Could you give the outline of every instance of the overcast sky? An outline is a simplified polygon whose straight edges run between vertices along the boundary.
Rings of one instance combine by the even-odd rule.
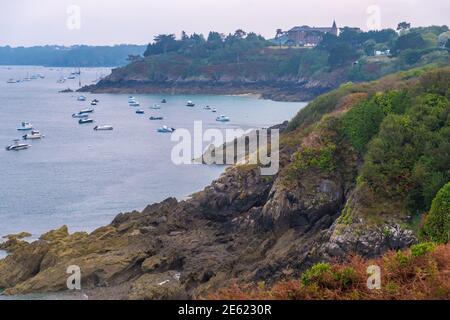
[[[103,45],[126,43],[146,44],[158,33],[174,33],[178,36],[182,31],[204,33],[212,30],[228,33],[240,28],[259,33],[267,37],[273,37],[277,28],[288,29],[296,25],[331,26],[333,19],[341,26],[347,25],[360,27],[364,29],[377,23],[383,28],[396,26],[398,22],[405,20],[416,26],[436,24],[437,25],[450,24],[450,0],[38,0],[16,0],[10,1],[2,0],[0,4],[0,45],[23,46],[54,44],[68,45],[77,44]],[[79,30],[76,18],[77,11],[67,12],[71,5],[76,5],[81,9]]]

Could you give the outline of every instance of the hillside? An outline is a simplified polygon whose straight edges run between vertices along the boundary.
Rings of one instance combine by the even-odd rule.
[[[149,299],[167,299],[203,297],[234,284],[254,284],[262,282],[269,288],[278,281],[305,278],[304,272],[318,263],[325,263],[326,268],[315,267],[327,274],[341,270],[326,264],[336,260],[345,261],[355,254],[367,259],[375,258],[389,251],[404,250],[419,242],[448,243],[450,215],[450,67],[430,66],[388,76],[374,82],[357,84],[349,83],[314,100],[294,118],[280,138],[280,172],[274,177],[261,176],[258,166],[240,165],[232,167],[203,191],[182,202],[172,198],[158,204],[151,205],[143,211],[118,215],[111,224],[90,233],[69,234],[66,227],[45,234],[37,241],[29,244],[14,235],[3,245],[11,254],[0,262],[0,285],[6,295],[64,290],[66,286],[66,268],[70,265],[79,265],[84,273],[82,282],[85,293],[94,298]],[[434,259],[441,259],[443,250],[448,257],[448,246],[440,248]],[[440,295],[449,297],[448,286],[439,287]],[[363,292],[350,296],[356,299],[370,298]],[[409,259],[406,252],[404,261],[419,265],[424,262]],[[408,292],[396,291],[399,299],[409,297]],[[415,249],[425,254],[426,245]]]
[[[432,63],[448,63],[449,54],[444,42],[448,33],[448,26],[410,29],[406,34],[398,34],[393,30],[362,32],[346,29],[337,37],[327,34],[316,48],[286,47],[278,46],[253,33],[247,34],[241,30],[227,36],[212,31],[206,39],[202,35],[194,34],[190,36],[185,34],[178,40],[172,35],[160,35],[148,47],[143,58],[136,60],[127,66],[113,70],[111,75],[96,85],[84,88],[81,91],[104,92],[187,94],[203,93],[224,94],[236,94],[255,93],[269,99],[288,101],[305,101],[336,88],[341,84],[351,81],[355,82],[370,81],[400,70],[405,70]]]
[[[15,48],[11,47],[0,47],[0,65],[30,65],[52,67],[114,67],[123,66],[130,62],[128,60],[129,55],[135,56],[144,54],[145,46],[133,45],[118,45],[116,46],[74,46],[70,47],[54,46],[19,47]]]

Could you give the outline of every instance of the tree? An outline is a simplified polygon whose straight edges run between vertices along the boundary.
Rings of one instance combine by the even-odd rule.
[[[247,33],[241,29],[239,29],[235,31],[234,36],[239,39],[243,39],[246,35]]]
[[[426,237],[435,242],[440,243],[448,243],[450,239],[450,183],[447,183],[437,194],[433,201],[431,209],[427,218],[423,229],[423,233]]]
[[[401,31],[400,32],[408,30],[411,28],[411,23],[405,22],[400,22],[397,27],[397,31]]]
[[[372,39],[365,41],[363,47],[364,51],[367,56],[373,56],[375,53],[375,48],[377,44],[375,40]]]
[[[149,45],[145,53],[144,54],[145,57],[152,55],[161,54],[166,53],[172,51],[176,51],[180,46],[176,39],[174,34],[160,34],[154,38],[154,43]]]
[[[281,49],[282,44],[281,41],[281,37],[283,33],[282,29],[277,29],[276,34],[276,39],[279,44],[279,45]]]
[[[394,45],[394,52],[397,54],[404,50],[411,49],[422,49],[426,47],[426,43],[425,41],[419,33],[415,32],[411,32],[404,35],[400,36],[397,40]]]

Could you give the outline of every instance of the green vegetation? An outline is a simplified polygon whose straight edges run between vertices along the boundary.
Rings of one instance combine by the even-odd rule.
[[[344,28],[338,37],[327,33],[316,48],[304,48],[291,46],[283,47],[275,46],[273,41],[268,41],[259,35],[239,30],[232,34],[226,35],[212,31],[207,36],[196,34],[188,35],[184,31],[179,39],[174,34],[162,34],[155,37],[153,42],[149,44],[144,54],[144,59],[135,59],[131,65],[117,72],[118,79],[139,79],[158,82],[197,77],[217,81],[225,78],[231,81],[239,81],[243,79],[266,82],[279,82],[280,87],[286,82],[299,79],[306,80],[326,81],[330,79],[337,79],[332,84],[337,85],[346,81],[360,82],[374,80],[387,74],[431,63],[447,61],[449,54],[445,47],[446,35],[449,31],[447,26],[439,27],[432,26],[425,28],[415,28],[401,29],[400,36],[395,30],[389,29],[378,31],[360,32],[350,28]]]
[[[440,68],[435,65],[402,72],[368,84],[347,84],[314,100],[294,118],[289,127],[289,136],[309,137],[308,144],[298,148],[284,172],[289,181],[298,181],[310,168],[316,168],[328,175],[344,171],[338,164],[350,162],[348,155],[344,158],[343,154],[349,154],[347,143],[358,153],[361,163],[359,167],[359,175],[355,181],[358,201],[367,204],[363,206],[347,204],[339,221],[344,224],[351,224],[354,216],[364,212],[369,220],[377,224],[391,218],[403,218],[410,215],[412,224],[417,224],[423,214],[429,211],[433,200],[438,192],[450,179],[450,69],[446,67]],[[448,241],[448,229],[433,232],[432,222],[435,218],[441,222],[434,223],[443,226],[445,214],[438,217],[429,218],[427,239],[444,241]],[[435,235],[445,233],[442,237]]]
[[[424,226],[422,232],[424,237],[428,239],[437,243],[448,243],[450,239],[450,183],[447,183],[438,193],[433,201],[430,212],[426,218]]]
[[[425,255],[434,251],[436,246],[435,245],[434,243],[427,242],[423,242],[425,243],[422,243],[411,246],[411,253],[412,257],[420,257]]]

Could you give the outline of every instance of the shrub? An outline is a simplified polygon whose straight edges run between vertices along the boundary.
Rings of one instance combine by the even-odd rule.
[[[327,280],[330,280],[331,270],[331,265],[327,263],[319,263],[315,265],[312,268],[302,274],[301,281],[304,286],[309,286],[313,284],[323,285],[325,284]]]
[[[425,224],[423,228],[423,234],[432,241],[439,243],[449,243],[450,227],[450,181],[440,190],[433,201],[429,215],[427,216]]]
[[[420,257],[425,255],[434,251],[435,247],[434,243],[426,242],[424,243],[422,243],[414,245],[411,248],[411,252],[413,257]]]

